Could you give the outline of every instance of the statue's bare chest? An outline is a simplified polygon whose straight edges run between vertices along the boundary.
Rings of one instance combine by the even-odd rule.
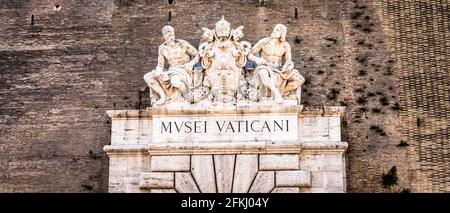
[[[280,44],[276,42],[269,42],[263,49],[263,51],[265,55],[276,56],[280,56],[284,55],[285,51],[286,51],[283,45]]]
[[[185,49],[180,46],[181,45],[175,45],[177,46],[165,47],[163,50],[163,55],[169,60],[183,58],[187,56],[188,56]]]

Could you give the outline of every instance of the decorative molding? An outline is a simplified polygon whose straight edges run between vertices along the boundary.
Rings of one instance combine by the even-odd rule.
[[[313,117],[317,116],[326,117],[343,117],[346,107],[340,106],[302,107],[302,105],[294,106],[285,106],[281,105],[277,106],[266,105],[250,106],[252,105],[220,106],[212,107],[191,105],[185,108],[180,105],[177,109],[159,108],[148,108],[145,110],[109,110],[105,113],[112,119],[137,119],[152,118],[152,115],[206,115],[215,114],[219,115],[224,114],[252,114],[275,113],[297,113],[301,117]]]

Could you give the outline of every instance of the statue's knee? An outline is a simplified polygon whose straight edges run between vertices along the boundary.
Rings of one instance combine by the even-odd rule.
[[[143,76],[145,77],[143,77],[145,82],[149,83],[153,81],[154,81],[154,74],[151,72],[148,73]]]
[[[179,85],[181,83],[181,79],[179,77],[175,76],[174,76],[170,79],[170,83],[173,85]]]
[[[185,89],[185,85],[184,84],[179,77],[175,76],[171,78],[170,81],[171,85],[176,88],[180,90],[184,90]]]
[[[295,82],[300,86],[304,84],[305,80],[305,78],[303,76],[299,75],[295,78]]]
[[[153,85],[158,84],[158,81],[156,79],[150,78],[149,79],[145,79],[145,82],[149,85]]]
[[[300,76],[300,82],[302,82],[302,85],[305,81],[305,78],[302,76]]]

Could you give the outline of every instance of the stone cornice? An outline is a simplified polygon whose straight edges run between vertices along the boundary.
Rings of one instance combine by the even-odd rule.
[[[113,154],[143,154],[158,155],[168,155],[203,154],[250,154],[273,153],[300,153],[306,151],[335,152],[344,153],[349,145],[345,142],[319,142],[309,143],[287,142],[212,142],[200,142],[196,143],[155,143],[144,145],[109,145],[104,147],[104,151],[110,155]]]
[[[154,108],[148,108],[145,110],[108,110],[107,115],[112,119],[125,119],[148,118],[153,116],[151,115],[206,115],[210,114],[223,115],[230,114],[234,115],[245,114],[280,113],[297,113],[301,116],[321,116],[330,117],[335,116],[342,117],[345,111],[345,107],[339,106],[320,106],[304,107],[301,105],[283,106],[285,105],[257,105],[213,106],[201,106],[180,106],[177,108],[168,108],[164,107]]]

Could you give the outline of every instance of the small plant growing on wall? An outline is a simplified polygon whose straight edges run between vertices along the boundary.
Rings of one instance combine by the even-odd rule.
[[[367,101],[365,97],[361,96],[362,97],[359,97],[356,101],[358,104],[363,105],[367,103]]]
[[[300,44],[302,40],[297,36],[295,36],[294,41],[296,44]]]
[[[389,105],[389,101],[387,97],[383,95],[383,96],[380,97],[379,100],[381,104],[385,106]]]
[[[393,107],[392,105],[392,110],[396,111],[400,110],[400,106],[399,103],[395,102],[397,103],[394,103]]]
[[[389,191],[391,191],[391,187],[398,184],[398,179],[396,166],[393,166],[387,173],[382,175],[382,183],[385,188],[389,188]]]
[[[398,143],[397,147],[404,147],[409,146],[409,144],[403,140],[401,140],[399,144]]]
[[[377,133],[381,136],[386,136],[386,134],[384,130],[381,126],[377,125],[372,125],[370,126],[370,130],[371,130]]]

